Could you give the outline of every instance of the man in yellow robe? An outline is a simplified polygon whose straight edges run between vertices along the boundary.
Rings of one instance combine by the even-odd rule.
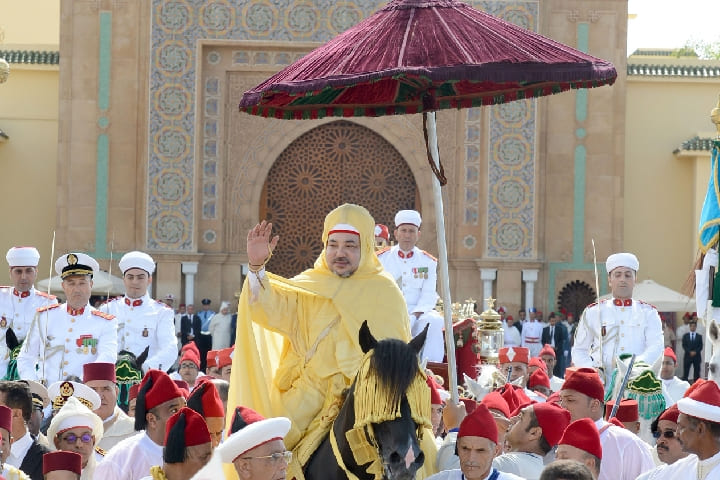
[[[247,247],[250,270],[239,301],[237,332],[228,405],[233,408],[237,405],[250,406],[267,417],[286,416],[292,421],[292,428],[284,439],[288,449],[293,450],[293,460],[287,477],[303,478],[299,468],[306,463],[329,429],[342,403],[342,391],[351,385],[363,356],[357,337],[362,321],[367,320],[371,331],[376,338],[397,338],[407,342],[410,338],[408,313],[402,294],[392,277],[384,271],[374,252],[374,221],[366,208],[346,203],[330,212],[325,219],[322,241],[325,247],[313,267],[288,280],[265,271],[264,267],[278,242],[279,236],[272,237],[272,225],[263,221],[248,232]]]

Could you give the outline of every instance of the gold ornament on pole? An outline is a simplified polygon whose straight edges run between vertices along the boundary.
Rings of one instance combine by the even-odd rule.
[[[502,324],[500,320],[501,316],[494,308],[495,299],[490,297],[486,300],[488,308],[479,315],[479,319],[477,325],[479,348],[479,359],[481,364],[486,364],[497,365],[499,362],[499,350],[504,346],[504,332]]]

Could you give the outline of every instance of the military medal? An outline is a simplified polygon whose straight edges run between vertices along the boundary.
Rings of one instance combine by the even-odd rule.
[[[148,337],[149,335],[149,333],[147,327],[145,327],[142,333],[143,338],[144,337]]]
[[[604,338],[606,335],[606,326],[603,325],[601,329],[601,333]]]
[[[7,326],[7,320],[4,314],[0,320],[0,328],[6,328]]]

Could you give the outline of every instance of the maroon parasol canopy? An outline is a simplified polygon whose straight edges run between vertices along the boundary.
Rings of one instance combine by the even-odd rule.
[[[418,113],[430,110],[473,107],[547,95],[573,89],[594,87],[613,83],[617,74],[612,64],[495,17],[456,0],[393,0],[386,7],[284,69],[244,95],[239,110],[256,115],[286,119],[306,119],[330,116],[374,116]]]

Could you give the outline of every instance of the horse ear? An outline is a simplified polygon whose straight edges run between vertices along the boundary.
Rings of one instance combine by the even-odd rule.
[[[359,343],[364,354],[371,350],[377,345],[377,341],[370,331],[367,320],[364,320],[359,332]]]
[[[628,369],[628,366],[623,360],[622,361],[618,355],[615,360],[616,366],[619,371],[619,378],[623,380],[625,376]]]
[[[416,354],[420,354],[421,351],[425,343],[429,326],[429,322],[425,327],[421,333],[420,333],[409,342],[409,344],[416,353]]]
[[[720,330],[715,320],[713,319],[712,318],[709,328],[709,334],[710,338],[713,343],[718,342],[718,341],[720,337]]]
[[[142,367],[143,363],[147,360],[149,353],[149,344],[142,353],[137,357],[136,358],[137,368],[141,370],[142,372]]]

